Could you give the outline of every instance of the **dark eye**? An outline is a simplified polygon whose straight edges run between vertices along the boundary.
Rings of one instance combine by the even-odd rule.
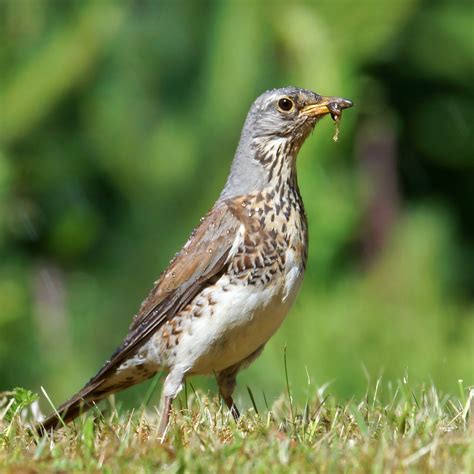
[[[281,98],[278,102],[278,107],[283,111],[288,112],[292,110],[294,106],[294,102],[290,99],[286,97],[285,98]]]

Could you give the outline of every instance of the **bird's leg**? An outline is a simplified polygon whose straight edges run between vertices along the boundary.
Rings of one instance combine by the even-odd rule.
[[[224,397],[223,395],[223,398],[233,417],[236,422],[240,418],[240,414],[238,409],[233,400],[232,396],[228,395],[230,396]]]
[[[162,404],[162,412],[158,432],[159,437],[163,443],[164,441],[169,421],[169,417],[171,410],[172,402],[173,398],[170,396],[164,396]]]
[[[216,376],[219,387],[219,391],[222,398],[226,404],[230,411],[235,421],[239,420],[240,415],[239,411],[234,402],[232,397],[232,393],[234,392],[236,384],[236,371],[232,370],[233,367],[220,372]]]
[[[163,388],[162,407],[162,413],[158,431],[161,442],[164,442],[169,422],[169,417],[171,410],[172,402],[182,389],[182,384],[184,377],[184,373],[177,369],[172,369],[166,378]]]
[[[236,364],[233,365],[216,374],[216,377],[220,393],[223,399],[236,421],[240,418],[240,414],[233,400],[232,395],[236,386],[236,376],[240,369],[247,366],[260,355],[264,348],[265,344],[262,344],[260,347],[244,359]]]

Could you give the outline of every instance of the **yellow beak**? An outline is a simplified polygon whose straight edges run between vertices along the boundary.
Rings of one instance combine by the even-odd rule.
[[[353,106],[353,103],[347,99],[329,96],[330,97],[321,97],[321,101],[316,104],[311,104],[307,105],[301,109],[301,113],[312,117],[316,117],[325,115],[329,113],[331,114],[333,118],[338,117],[341,115],[343,109],[349,108]]]

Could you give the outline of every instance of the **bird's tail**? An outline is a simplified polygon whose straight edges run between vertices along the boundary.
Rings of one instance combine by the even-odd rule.
[[[87,385],[85,387],[64,403],[56,410],[46,418],[38,423],[36,430],[41,433],[53,429],[57,428],[72,421],[81,414],[92,408],[95,402],[98,402],[114,392],[113,390],[102,390],[101,387],[98,388]]]
[[[70,422],[83,413],[92,408],[94,404],[104,399],[112,394],[127,388],[138,382],[132,377],[118,380],[116,377],[104,377],[100,376],[92,379],[79,391],[46,418],[38,423],[35,431],[42,433],[61,426]]]

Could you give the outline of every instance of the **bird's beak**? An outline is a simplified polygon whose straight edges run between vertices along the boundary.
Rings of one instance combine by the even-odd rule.
[[[319,117],[330,113],[333,119],[335,120],[339,119],[343,109],[349,108],[353,106],[353,104],[350,100],[342,98],[334,97],[321,97],[321,100],[315,104],[311,104],[307,105],[301,109],[301,113],[308,116],[313,117]]]

